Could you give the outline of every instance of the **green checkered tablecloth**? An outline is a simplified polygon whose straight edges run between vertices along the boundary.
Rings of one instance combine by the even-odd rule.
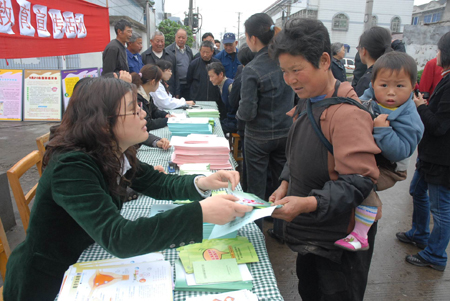
[[[238,235],[247,237],[254,246],[259,258],[259,262],[250,264],[250,271],[253,277],[253,293],[255,293],[260,301],[268,301],[283,300],[277,285],[274,273],[267,253],[264,236],[254,222],[245,226],[238,231]],[[167,204],[171,201],[155,200],[146,196],[140,195],[137,200],[125,203],[120,213],[127,219],[134,220],[140,217],[145,217],[150,215],[151,206],[155,204]],[[167,163],[170,159],[173,150],[171,149],[164,151],[160,149],[142,146],[138,152],[138,158],[142,161],[152,165],[163,165],[167,170]],[[99,245],[95,243],[85,250],[77,261],[81,262],[112,258],[112,256]],[[174,301],[183,301],[188,297],[206,295],[211,293],[197,292],[174,291]],[[166,259],[174,266],[174,261],[178,259],[178,252],[174,249],[168,249],[162,251]],[[170,138],[170,133],[167,127],[153,131],[151,132],[160,137]],[[196,102],[204,108],[218,108],[214,102]],[[224,136],[219,121],[217,118],[214,133],[220,136]],[[238,165],[230,155],[230,161],[235,168]],[[239,185],[236,189],[241,189]]]

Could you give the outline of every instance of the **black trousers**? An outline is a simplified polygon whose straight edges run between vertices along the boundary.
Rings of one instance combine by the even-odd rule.
[[[340,264],[320,256],[312,254],[302,255],[298,254],[297,263],[297,274],[299,281],[298,287],[299,293],[303,301],[360,301],[364,299],[364,295],[367,283],[368,275],[373,252],[375,236],[377,231],[377,222],[375,222],[368,233],[370,249],[366,251],[353,252],[344,250]]]

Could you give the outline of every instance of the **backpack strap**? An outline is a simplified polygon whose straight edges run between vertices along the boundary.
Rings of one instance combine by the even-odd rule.
[[[367,108],[360,103],[351,98],[337,97],[333,97],[331,98],[325,99],[315,103],[311,103],[310,99],[307,100],[307,107],[306,112],[299,113],[299,117],[306,113],[316,134],[321,141],[331,154],[333,155],[333,147],[331,143],[327,140],[313,116],[312,109],[318,107],[325,107],[327,108],[333,105],[339,104],[346,103],[357,106],[359,108],[367,112],[371,115],[372,119],[376,118],[371,112],[367,110]]]

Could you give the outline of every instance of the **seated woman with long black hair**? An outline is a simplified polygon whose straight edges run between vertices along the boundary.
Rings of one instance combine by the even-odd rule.
[[[234,171],[219,171],[207,177],[196,175],[181,176],[164,174],[137,159],[135,145],[147,139],[146,114],[138,105],[135,86],[124,81],[112,78],[97,78],[84,82],[75,90],[61,124],[48,144],[43,161],[45,168],[39,183],[30,219],[26,240],[13,251],[9,259],[4,285],[4,300],[53,300],[58,293],[64,274],[68,267],[76,262],[80,255],[87,247],[96,242],[112,255],[123,258],[139,255],[193,242],[202,242],[203,222],[223,224],[245,214],[251,207],[235,203],[236,197],[228,195],[218,195],[210,198],[210,190],[227,187],[229,180],[234,188],[238,184],[239,174]],[[120,213],[123,203],[126,185],[151,198],[167,200],[186,199],[197,201],[150,218],[142,217],[133,221],[123,218]]]

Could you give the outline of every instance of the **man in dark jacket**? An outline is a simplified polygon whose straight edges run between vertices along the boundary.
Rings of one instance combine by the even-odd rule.
[[[177,83],[175,79],[177,78],[177,70],[173,64],[175,60],[174,53],[168,52],[164,49],[165,45],[165,37],[163,33],[157,30],[155,32],[150,40],[151,45],[146,51],[142,53],[142,58],[144,65],[149,64],[156,65],[156,62],[162,59],[172,62],[172,76],[167,83],[169,86],[169,90],[172,95],[176,95],[175,94],[177,87]]]
[[[185,29],[179,28],[175,35],[175,42],[165,48],[165,52],[169,54],[168,60],[172,63],[173,69],[177,71],[171,76],[175,82],[175,93],[173,93],[173,87],[171,88],[169,82],[169,89],[171,92],[171,94],[178,98],[185,97],[183,98],[188,99],[189,94],[187,84],[187,73],[189,65],[193,58],[193,54],[191,48],[186,44],[187,40],[187,33]]]
[[[203,41],[199,52],[201,57],[193,60],[189,66],[187,76],[187,80],[189,95],[188,99],[204,101],[215,101],[217,102],[220,98],[219,89],[211,83],[209,79],[207,69],[206,71],[206,66],[212,62],[220,62],[219,60],[212,57],[214,53],[214,46],[212,42],[208,41]]]
[[[102,55],[103,63],[103,69],[102,74],[113,72],[118,72],[122,70],[129,71],[126,49],[125,44],[129,41],[131,37],[133,32],[131,23],[125,19],[121,19],[116,23],[114,27],[116,34],[116,39],[112,40],[105,48]]]

